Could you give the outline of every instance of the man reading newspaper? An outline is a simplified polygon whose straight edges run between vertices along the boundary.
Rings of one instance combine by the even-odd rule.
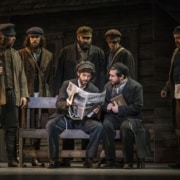
[[[79,96],[77,99],[78,93],[79,95],[78,91],[84,92],[85,91],[90,93],[95,93],[95,95],[98,95],[99,90],[94,84],[90,82],[91,79],[95,73],[95,69],[94,65],[89,61],[81,61],[76,67],[77,78],[72,80],[64,81],[60,89],[56,104],[57,109],[57,113],[54,114],[46,126],[48,132],[49,150],[49,154],[50,162],[48,166],[50,168],[55,168],[59,167],[59,134],[63,132],[64,130],[69,129],[81,129],[90,135],[89,143],[86,148],[86,156],[84,164],[84,167],[90,168],[93,167],[93,159],[97,157],[97,152],[99,143],[102,137],[102,132],[103,128],[101,123],[91,118],[88,118],[86,112],[88,111],[82,111],[86,113],[81,113],[81,117],[77,117],[77,113],[74,111],[75,109],[72,110],[73,115],[69,114],[71,106],[73,108],[74,105],[77,106],[77,104],[74,104],[74,99],[81,101],[79,102],[84,102],[83,97],[86,103],[85,110],[89,102],[91,103],[90,99],[85,99],[90,96]],[[98,113],[100,109],[100,104],[93,109],[90,110],[95,114],[99,114]],[[77,118],[79,120],[75,120],[73,117]],[[77,86],[79,88],[74,88]],[[92,106],[92,104],[88,106]]]

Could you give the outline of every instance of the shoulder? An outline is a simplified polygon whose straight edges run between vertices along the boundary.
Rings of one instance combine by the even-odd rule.
[[[131,78],[128,78],[128,82],[131,86],[138,87],[142,88],[142,85],[137,81]]]
[[[103,48],[102,50],[100,47],[93,45],[90,46],[90,51],[99,52],[103,52]]]
[[[91,82],[88,83],[87,91],[94,92],[96,93],[99,92],[99,89]]]
[[[48,50],[44,48],[42,48],[42,51],[47,54],[52,55],[52,54],[53,53]]]

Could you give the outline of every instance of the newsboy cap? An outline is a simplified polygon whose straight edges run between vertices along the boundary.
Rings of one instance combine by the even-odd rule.
[[[105,37],[121,37],[121,32],[119,30],[115,29],[111,29],[107,31],[106,30]]]
[[[78,36],[79,35],[82,35],[87,36],[85,35],[89,36],[92,36],[93,31],[92,28],[91,28],[87,26],[82,26],[78,28],[76,32]]]
[[[76,71],[80,71],[84,69],[91,69],[93,74],[94,72],[95,74],[95,65],[89,61],[88,60],[86,61],[81,61],[78,65],[77,63],[76,70]]]
[[[26,32],[27,35],[43,35],[44,34],[44,30],[40,27],[33,27],[29,28]]]
[[[15,28],[14,30],[15,25],[11,23],[6,23],[4,24],[0,24],[0,33],[3,34],[7,36],[12,36],[16,35]]]
[[[180,34],[180,26],[176,26],[173,32],[173,34]]]

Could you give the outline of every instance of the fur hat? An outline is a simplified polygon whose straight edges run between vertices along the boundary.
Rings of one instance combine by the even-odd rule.
[[[27,35],[43,35],[44,34],[44,30],[40,27],[33,27],[29,28],[26,32]]]
[[[0,24],[0,33],[5,35],[6,36],[15,36],[16,35],[15,28],[14,30],[15,25],[11,23],[7,23],[5,24]]]
[[[95,68],[94,64],[87,60],[88,61],[81,61],[78,65],[77,63],[76,70],[76,71],[80,71],[84,69],[91,69],[94,74],[95,72]]]

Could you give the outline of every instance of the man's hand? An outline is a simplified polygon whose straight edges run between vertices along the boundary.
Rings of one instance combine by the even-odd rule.
[[[118,105],[115,100],[113,103],[112,109],[111,109],[114,113],[118,113]]]
[[[23,97],[21,97],[20,101],[20,105],[21,107],[25,107],[27,103],[27,98]]]
[[[161,96],[162,98],[166,98],[167,96],[167,92],[164,90],[161,91]]]
[[[107,111],[111,111],[113,106],[113,103],[109,103],[107,106]]]

